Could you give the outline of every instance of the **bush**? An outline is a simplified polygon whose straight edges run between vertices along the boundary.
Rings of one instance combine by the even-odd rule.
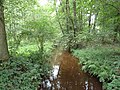
[[[74,50],[74,53],[73,53],[78,59],[79,57],[80,63],[81,64],[84,66],[82,68],[83,70],[92,74],[99,77],[100,82],[107,83],[103,85],[105,86],[104,87],[108,90],[118,90],[118,88],[120,88],[119,84],[120,80],[116,78],[119,77],[120,77],[120,71],[119,73],[120,67],[120,61],[119,63],[120,57],[120,48],[118,47],[108,46],[110,47],[106,46],[108,47],[98,47],[88,48],[80,50]]]
[[[10,58],[8,62],[4,62],[0,64],[0,90],[36,90],[36,89],[40,83],[41,82],[41,78],[43,78],[40,76],[46,75],[48,74],[50,70],[50,66],[48,60],[44,58],[44,60],[41,60],[40,56],[41,56],[39,52],[35,52],[33,53],[28,57],[21,55],[15,56]],[[45,58],[45,55],[44,56]]]

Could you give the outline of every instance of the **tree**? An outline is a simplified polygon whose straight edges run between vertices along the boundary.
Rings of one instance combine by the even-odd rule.
[[[51,11],[53,10],[49,10],[49,7],[48,7],[41,9],[41,6],[36,6],[36,9],[33,9],[32,15],[31,19],[30,19],[26,21],[26,25],[24,25],[28,28],[25,28],[29,30],[27,31],[31,34],[27,36],[31,39],[32,39],[32,42],[34,39],[34,44],[36,44],[38,48],[38,50],[41,54],[41,59],[43,59],[43,56],[45,52],[45,45],[46,47],[45,43],[48,42],[52,42],[54,41],[53,38],[57,37],[56,33],[58,34],[57,31],[57,29],[51,25],[56,25],[52,23],[54,22],[54,18],[50,17],[52,18],[49,18],[51,14]],[[47,9],[48,11],[47,13],[45,12]],[[31,38],[32,37],[34,38]]]
[[[74,37],[76,37],[77,29],[77,18],[76,14],[77,16],[76,11],[76,0],[73,0],[73,4],[74,16]]]
[[[27,33],[26,35],[25,31],[26,32],[25,26],[24,28],[25,24],[25,22],[27,19],[28,21],[31,15],[31,12],[35,3],[34,1],[36,0],[29,0],[31,1],[27,0],[26,1],[22,0],[5,0],[4,5],[4,9],[5,7],[4,11],[5,23],[5,27],[7,34],[7,40],[9,47],[9,53],[16,53],[15,50],[18,50],[21,44],[22,40],[26,40]]]
[[[4,0],[0,1],[0,60],[4,60],[3,61],[8,59],[9,58],[8,49],[7,41],[6,36],[5,26],[4,19],[4,10],[3,1]]]

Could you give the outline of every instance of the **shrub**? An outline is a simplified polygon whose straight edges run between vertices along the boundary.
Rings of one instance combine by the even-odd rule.
[[[10,58],[8,62],[4,62],[0,64],[0,71],[1,69],[0,74],[0,90],[36,90],[36,89],[40,83],[41,81],[42,76],[41,78],[41,76],[48,74],[48,73],[50,70],[50,66],[48,60],[44,58],[44,60],[41,60],[40,55],[40,53],[39,52],[35,52],[33,53],[28,57],[21,55],[15,56]],[[44,56],[45,58],[45,55]]]
[[[120,77],[120,72],[117,71],[120,70],[120,61],[119,63],[120,57],[120,48],[118,47],[108,46],[110,47],[106,46],[108,47],[97,47],[89,48],[78,50],[74,50],[74,53],[73,53],[78,59],[79,57],[80,64],[82,64],[83,65],[82,70],[86,71],[87,73],[87,71],[92,74],[95,75],[97,75],[101,83],[102,82],[107,84],[104,84],[104,87],[108,90],[118,90],[118,88],[120,88],[119,84],[120,80],[116,78],[119,77]]]

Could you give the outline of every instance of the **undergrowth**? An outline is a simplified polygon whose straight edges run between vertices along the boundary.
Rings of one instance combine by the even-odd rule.
[[[41,55],[39,54],[42,54],[38,52],[34,52],[32,53],[28,56],[20,55],[12,56],[9,60],[9,61],[1,63],[0,66],[0,90],[36,90],[36,89],[40,83],[41,82],[42,76],[49,74],[49,72],[51,67],[49,63],[48,56],[49,55],[44,55],[43,57],[45,58],[41,59]]]
[[[78,50],[78,49],[73,51],[74,56],[75,56],[79,59],[80,63],[81,64],[83,65],[82,68],[85,72],[89,72],[92,75],[94,75],[98,77],[100,82],[103,82],[103,88],[106,90],[119,90],[120,88],[120,49],[119,47],[109,46],[105,46],[101,47],[95,47]]]

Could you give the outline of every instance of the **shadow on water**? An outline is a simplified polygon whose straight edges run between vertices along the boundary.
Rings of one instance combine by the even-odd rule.
[[[78,60],[67,52],[63,52],[65,53],[61,53],[63,54],[58,57],[59,59],[60,57],[60,64],[61,65],[57,64],[53,66],[53,70],[51,76],[49,78],[45,78],[42,83],[39,87],[38,90],[102,90],[102,83],[100,83],[98,79],[96,77],[92,76],[88,73],[84,73],[81,69],[81,67],[78,63]]]

